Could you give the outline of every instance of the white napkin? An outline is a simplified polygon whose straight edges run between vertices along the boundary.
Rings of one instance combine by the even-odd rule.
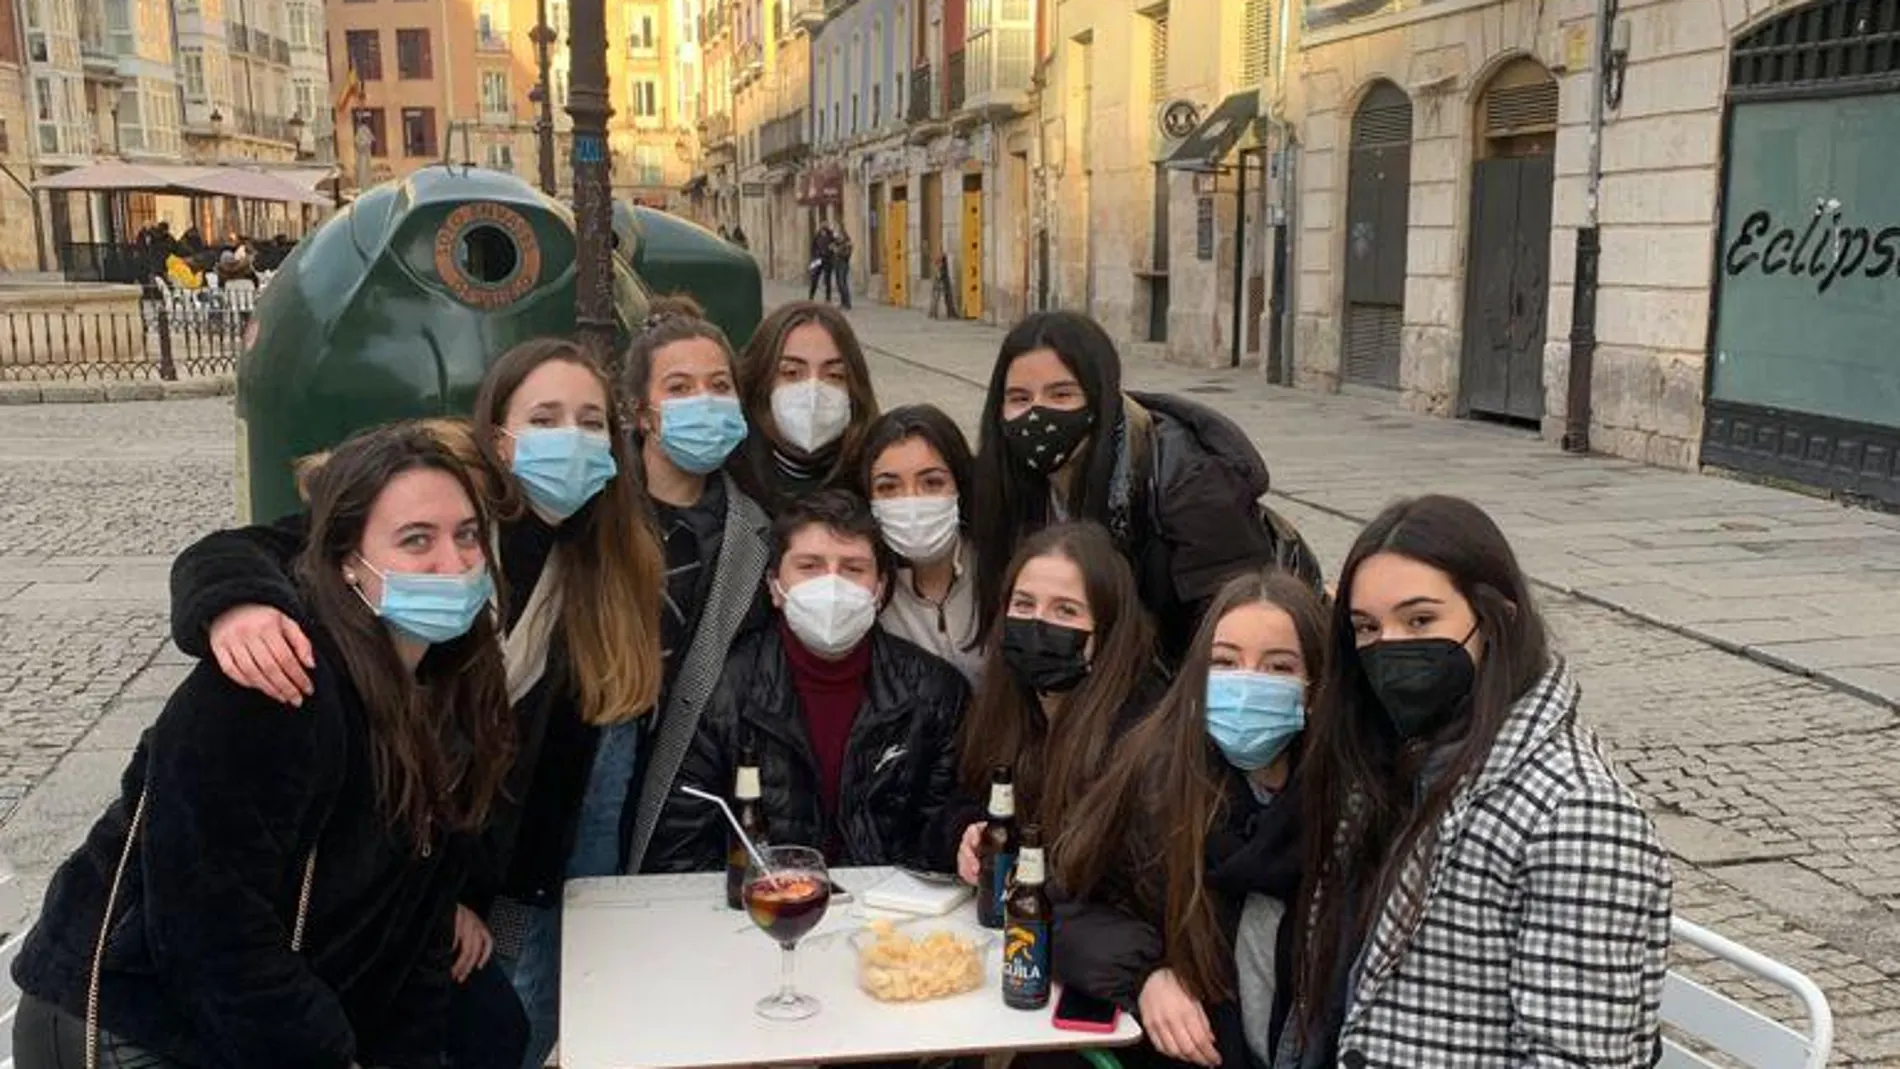
[[[901,871],[894,873],[865,892],[861,898],[867,908],[925,916],[939,916],[949,913],[971,896],[972,889],[960,883],[949,885],[928,883]]]

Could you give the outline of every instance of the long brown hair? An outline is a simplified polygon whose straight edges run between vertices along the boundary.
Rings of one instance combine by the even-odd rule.
[[[854,473],[862,443],[880,412],[864,352],[849,321],[841,312],[827,304],[810,301],[792,301],[778,308],[763,320],[740,355],[736,370],[738,391],[752,435],[747,447],[755,470],[742,477],[742,487],[757,500],[769,501],[773,495],[759,496],[767,487],[746,484],[757,481],[770,464],[769,449],[786,447],[773,441],[766,428],[776,428],[771,409],[772,393],[777,384],[778,366],[791,332],[802,325],[815,324],[823,328],[832,339],[846,365],[846,389],[851,401],[851,419],[845,430],[827,484],[835,484],[839,475]]]
[[[589,506],[568,521],[581,527],[564,538],[560,572],[561,594],[560,625],[584,722],[597,726],[623,722],[648,712],[656,703],[661,683],[659,620],[664,560],[644,497],[621,409],[607,373],[575,342],[553,337],[525,341],[504,354],[488,371],[477,398],[473,420],[479,443],[495,471],[510,471],[497,450],[509,403],[525,379],[547,362],[564,361],[586,370],[600,383],[606,402],[609,440],[619,474],[609,480]],[[521,517],[528,505],[517,479],[503,479],[497,512],[504,521]]]
[[[1165,962],[1195,999],[1214,1003],[1234,995],[1233,953],[1205,884],[1205,849],[1210,830],[1225,818],[1231,772],[1207,733],[1205,698],[1215,636],[1222,618],[1240,608],[1259,604],[1283,610],[1293,622],[1309,681],[1309,699],[1323,666],[1325,643],[1324,609],[1310,586],[1273,567],[1232,578],[1211,600],[1174,683],[1157,707],[1118,745],[1106,773],[1085,796],[1055,850],[1061,886],[1079,897],[1088,897],[1110,880],[1126,880],[1144,917],[1160,918]]]
[[[469,472],[432,428],[402,422],[365,432],[344,443],[308,472],[311,513],[310,535],[293,568],[316,622],[336,646],[368,716],[373,772],[379,805],[392,827],[414,835],[418,849],[431,842],[435,830],[470,831],[480,829],[514,759],[515,733],[495,623],[487,612],[461,638],[431,647],[413,675],[404,667],[387,629],[344,578],[345,567],[360,552],[367,519],[384,489],[397,476],[412,470],[441,471],[454,479],[473,503],[484,547],[490,544],[491,516]]]
[[[971,797],[985,797],[992,766],[1012,765],[1019,818],[1042,824],[1046,837],[1059,838],[1066,812],[1101,772],[1124,714],[1155,674],[1153,626],[1139,598],[1131,568],[1105,529],[1092,522],[1056,524],[1028,538],[1009,565],[1004,591],[1013,590],[1024,567],[1037,557],[1056,556],[1073,562],[1081,573],[1094,628],[1094,646],[1087,678],[1063,699],[1055,716],[1046,715],[1036,693],[1017,679],[1000,652],[1006,604],[1001,607],[987,647],[981,690],[962,728],[960,780]]]
[[[1510,545],[1492,519],[1469,500],[1436,495],[1395,502],[1374,519],[1358,537],[1341,572],[1331,616],[1327,670],[1306,741],[1304,774],[1308,791],[1302,832],[1307,854],[1296,928],[1301,940],[1295,995],[1299,1036],[1310,1039],[1326,1027],[1338,956],[1363,940],[1391,896],[1398,895],[1401,915],[1409,925],[1421,905],[1422,890],[1401,879],[1408,858],[1432,845],[1428,839],[1465,778],[1483,764],[1514,705],[1551,666],[1547,630]],[[1369,557],[1393,553],[1442,571],[1472,607],[1484,645],[1466,711],[1431,738],[1402,743],[1387,720],[1361,666],[1351,613],[1356,573]],[[1421,803],[1414,796],[1426,757],[1441,747],[1453,748],[1448,766],[1431,780]]]

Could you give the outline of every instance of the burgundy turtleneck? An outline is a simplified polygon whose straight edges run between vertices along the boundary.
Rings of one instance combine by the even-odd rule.
[[[843,765],[851,729],[865,697],[872,642],[868,636],[840,660],[827,660],[807,649],[781,620],[782,639],[807,732],[820,773],[819,790],[827,817],[836,817]]]

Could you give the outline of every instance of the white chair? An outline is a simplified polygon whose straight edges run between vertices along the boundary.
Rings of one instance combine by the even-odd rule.
[[[22,898],[22,889],[16,875],[4,860],[0,858],[0,1069],[13,1069],[12,1041],[13,1021],[16,1012],[19,995],[11,980],[11,967],[29,928],[27,907]]]
[[[1831,1009],[1824,993],[1808,977],[1786,965],[1677,917],[1671,924],[1674,944],[1692,946],[1739,970],[1788,991],[1803,1004],[1807,1018],[1807,1032],[1801,1032],[1745,1006],[1672,970],[1666,977],[1661,1006],[1663,1021],[1686,1039],[1718,1051],[1749,1069],[1825,1069],[1832,1047],[1834,1027]],[[1668,1036],[1657,1069],[1717,1069],[1718,1063],[1695,1053]]]

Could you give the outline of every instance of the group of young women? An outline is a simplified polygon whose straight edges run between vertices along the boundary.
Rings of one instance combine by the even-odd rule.
[[[23,994],[14,1049],[19,1067],[541,1066],[556,1042],[561,886],[567,878],[665,869],[685,851],[674,789],[705,749],[706,709],[726,706],[743,673],[748,703],[806,710],[838,693],[877,707],[871,652],[850,660],[874,614],[878,645],[959,721],[927,762],[948,780],[909,856],[973,881],[991,769],[1012,768],[1018,815],[1053,837],[1057,977],[1138,1013],[1148,1037],[1125,1061],[1285,1069],[1325,1066],[1649,1065],[1668,944],[1670,872],[1651,825],[1577,720],[1578,688],[1550,646],[1524,577],[1498,528],[1469,502],[1431,496],[1395,504],[1364,530],[1328,595],[1299,536],[1260,504],[1268,470],[1241,430],[1185,398],[1125,391],[1115,348],[1099,324],[1072,312],[1032,314],[1004,339],[973,450],[953,419],[927,404],[880,412],[862,347],[838,311],[801,301],[770,314],[741,354],[685,300],[662,299],[612,376],[569,342],[551,339],[519,345],[491,368],[471,420],[398,424],[361,433],[302,471],[308,514],[206,537],[179,557],[173,576],[175,642],[201,659],[139,745],[117,800],[58,874],[14,972]],[[858,849],[830,798],[798,814],[835,851]],[[787,542],[814,524],[845,549],[792,566]],[[865,499],[883,545],[853,564],[854,494]]]

